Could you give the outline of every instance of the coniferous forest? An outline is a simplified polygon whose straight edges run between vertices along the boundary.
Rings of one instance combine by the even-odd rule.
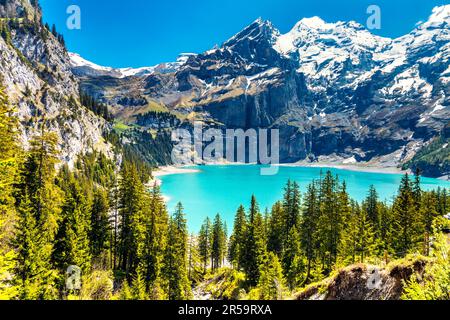
[[[310,184],[306,190],[301,190],[295,181],[288,181],[284,190],[284,197],[269,210],[261,209],[255,196],[237,209],[234,224],[229,230],[219,214],[207,218],[197,234],[189,234],[184,210],[181,202],[174,212],[168,212],[158,186],[147,186],[150,170],[132,157],[124,157],[120,165],[100,153],[81,155],[72,169],[58,161],[57,136],[43,129],[31,140],[29,149],[23,150],[18,141],[18,122],[4,92],[0,90],[0,299],[49,300],[60,299],[119,300],[176,300],[199,299],[206,290],[216,299],[290,299],[310,286],[336,274],[342,268],[354,264],[398,265],[414,259],[427,262],[421,277],[412,276],[404,285],[402,299],[449,299],[450,268],[448,239],[443,232],[449,229],[445,216],[450,209],[450,197],[446,190],[422,191],[420,185],[420,177],[404,175],[396,197],[389,203],[380,201],[374,187],[368,190],[366,200],[359,204],[348,194],[345,182],[328,172]],[[66,286],[67,268],[74,265],[81,269],[81,289],[71,289]],[[222,279],[220,284],[213,283],[216,276]]]

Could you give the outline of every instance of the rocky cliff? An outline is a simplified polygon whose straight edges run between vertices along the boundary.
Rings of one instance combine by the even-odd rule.
[[[30,139],[43,124],[51,131],[57,133],[60,143],[61,159],[72,165],[78,154],[87,152],[96,149],[111,155],[110,146],[103,140],[102,135],[105,130],[109,130],[107,122],[80,104],[78,82],[72,73],[70,59],[64,44],[48,30],[44,26],[41,22],[41,12],[36,1],[24,0],[5,0],[0,2],[0,13],[2,28],[2,37],[0,37],[0,66],[1,84],[5,87],[11,103],[17,106],[17,110],[22,127],[22,144],[26,148]]]

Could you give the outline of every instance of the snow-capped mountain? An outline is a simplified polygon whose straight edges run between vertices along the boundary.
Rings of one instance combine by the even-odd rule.
[[[140,101],[139,106],[152,101],[164,106],[168,111],[186,114],[189,119],[200,118],[228,127],[247,128],[278,127],[281,134],[281,157],[283,161],[294,161],[322,156],[332,156],[367,161],[386,161],[399,164],[410,158],[421,146],[440,132],[450,120],[449,76],[450,38],[450,5],[434,8],[428,20],[419,24],[408,34],[395,40],[374,35],[357,22],[342,22],[328,23],[317,17],[301,19],[287,34],[281,34],[270,21],[258,19],[221,45],[203,53],[190,56],[165,73],[148,67],[148,73],[130,72],[135,76],[119,82],[105,81],[98,77],[83,77],[82,88],[114,106],[133,107],[137,104],[122,104],[122,101]],[[119,79],[127,74],[119,71]]]
[[[164,73],[176,72],[186,61],[192,54],[186,53],[180,55],[176,62],[158,64],[158,65],[150,67],[134,68],[114,68],[101,66],[85,59],[78,54],[74,53],[69,53],[73,73],[79,76],[87,76],[92,77],[107,76],[115,78],[124,78],[133,76],[138,77],[149,75],[155,72]]]

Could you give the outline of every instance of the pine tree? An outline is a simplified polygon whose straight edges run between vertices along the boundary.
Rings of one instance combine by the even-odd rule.
[[[260,273],[260,277],[258,283],[258,287],[260,294],[260,300],[280,300],[283,298],[284,284],[285,281],[283,277],[282,268],[277,256],[273,253],[269,251],[262,260],[259,273]]]
[[[233,265],[236,270],[241,270],[242,266],[242,262],[241,258],[243,255],[242,251],[244,247],[245,243],[245,237],[247,225],[247,221],[244,207],[241,205],[237,210],[234,222],[234,226],[232,235],[230,239],[229,254],[229,260]]]
[[[2,87],[0,87],[0,300],[9,299],[14,295],[14,289],[7,281],[14,265],[13,261],[14,253],[11,243],[13,236],[13,228],[16,217],[14,193],[15,189],[14,182],[17,180],[20,157],[20,152],[17,141],[18,120],[13,115],[13,110],[9,104],[7,97],[4,93]]]
[[[393,205],[394,239],[394,247],[397,256],[402,257],[417,248],[419,237],[417,233],[418,223],[418,214],[416,213],[416,209],[413,191],[408,174],[405,174],[401,181],[398,195],[395,200]]]
[[[186,300],[190,298],[192,294],[187,269],[187,254],[188,250],[187,246],[188,238],[187,227],[182,205],[179,203],[174,214],[169,223],[168,237],[168,241],[165,258],[164,275],[166,279],[168,296],[170,300]]]
[[[288,286],[291,290],[295,288],[298,284],[298,280],[302,277],[304,270],[301,248],[300,247],[300,236],[295,226],[291,230],[286,241],[285,248],[283,254],[282,261],[283,273],[287,281]]]
[[[382,254],[387,259],[388,255],[393,253],[393,247],[392,249],[393,241],[393,222],[392,209],[385,203],[379,203],[379,207],[378,212],[379,212],[380,220],[379,229],[377,233],[377,237],[380,241],[379,254]]]
[[[241,260],[243,265],[243,269],[247,277],[247,281],[250,286],[255,286],[258,282],[260,274],[259,271],[259,267],[266,252],[266,245],[265,241],[263,219],[259,211],[259,208],[255,196],[252,196],[251,204],[249,212],[248,223]]]
[[[199,235],[198,245],[198,249],[200,256],[204,269],[204,273],[206,273],[207,265],[208,267],[208,262],[211,256],[212,242],[212,228],[211,223],[209,218],[207,217],[201,228]]]
[[[215,218],[213,226],[212,243],[211,256],[212,254],[212,270],[215,271],[222,266],[226,251],[226,237],[223,223],[219,214],[217,214]]]
[[[149,213],[149,217],[146,228],[145,245],[144,257],[145,269],[145,280],[147,289],[150,293],[150,297],[154,299],[159,299],[163,295],[162,290],[162,272],[164,256],[167,244],[168,221],[169,219],[166,207],[159,188],[156,184],[152,190],[150,198]]]
[[[90,206],[77,180],[71,174],[65,192],[65,196],[64,203],[62,207],[62,219],[59,225],[58,232],[56,236],[54,248],[52,255],[52,259],[55,265],[63,272],[71,265],[75,265],[81,268],[85,274],[90,271],[91,263],[91,251],[89,237],[91,225]]]
[[[334,264],[336,263],[340,238],[340,232],[342,224],[342,220],[339,214],[338,186],[339,182],[337,178],[333,177],[332,173],[328,171],[325,177],[321,182],[320,187],[320,211],[318,236],[319,244],[319,252],[325,275],[326,274],[330,273]]]
[[[285,216],[283,204],[281,202],[277,202],[272,208],[271,213],[268,219],[268,236],[267,243],[268,251],[274,252],[279,257],[281,257],[285,240]]]
[[[191,283],[195,284],[199,283],[202,279],[202,274],[204,270],[202,264],[200,260],[200,256],[198,251],[198,247],[197,238],[193,233],[189,238],[188,257],[188,277]]]
[[[21,274],[20,280],[21,295],[25,296],[32,292],[39,295],[40,299],[55,298],[54,292],[56,276],[51,264],[51,257],[53,250],[54,241],[60,219],[62,196],[61,190],[55,184],[55,165],[57,161],[57,154],[56,150],[57,140],[56,135],[46,132],[42,123],[42,133],[31,140],[31,148],[27,155],[20,173],[19,181],[17,185],[16,203],[19,213],[19,219],[16,225],[18,235],[14,242],[18,254],[16,258],[16,271]],[[28,250],[38,253],[38,258],[30,256]],[[33,249],[29,249],[29,241],[33,241]],[[26,230],[23,225],[27,225]],[[29,284],[31,289],[27,288]]]
[[[122,169],[121,174],[121,179],[119,189],[119,211],[121,219],[120,230],[119,258],[121,270],[123,270],[129,279],[136,275],[136,270],[144,255],[144,250],[146,227],[146,218],[144,206],[146,202],[146,197],[144,187],[139,177],[136,169],[133,165],[125,164]]]
[[[284,234],[284,239],[285,241],[291,229],[294,227],[298,228],[299,224],[300,214],[300,193],[298,184],[289,180],[285,188],[285,192],[283,205],[285,217],[285,221],[284,223],[285,227]]]
[[[305,279],[305,284],[309,280],[314,263],[317,257],[318,241],[317,237],[318,229],[318,221],[320,213],[320,206],[318,198],[318,192],[316,186],[316,182],[313,181],[308,187],[304,199],[304,205],[301,223],[301,248],[305,255],[307,262],[307,267]]]
[[[368,214],[365,210],[360,210],[359,206],[357,206],[355,211],[356,215],[356,225],[358,232],[356,240],[357,240],[357,253],[359,257],[359,262],[364,263],[368,257],[373,256],[376,246],[375,237],[375,233],[372,221]]]
[[[51,268],[46,239],[42,235],[28,196],[24,194],[17,209],[18,213],[18,222],[16,228],[16,236],[14,240],[14,244],[16,248],[15,265],[14,273],[15,275],[15,284],[17,288],[17,298],[23,300],[56,299],[57,293],[55,287],[56,274]]]
[[[368,257],[372,256],[375,252],[376,244],[375,237],[375,233],[371,217],[368,212],[360,207],[358,203],[352,201],[350,218],[346,222],[346,227],[343,232],[342,237],[342,244],[340,248],[340,260],[342,260],[344,266],[358,262],[364,263]]]
[[[416,208],[416,212],[419,212],[420,210],[421,201],[422,195],[421,184],[420,175],[420,171],[418,168],[415,172],[413,184],[412,189],[415,207]]]
[[[107,192],[98,188],[94,192],[91,208],[90,227],[89,237],[91,248],[91,253],[94,258],[102,260],[100,262],[103,266],[107,266],[108,262],[107,257],[107,251],[110,246],[111,234],[111,227],[109,219],[109,204]]]
[[[434,220],[438,217],[437,206],[437,200],[435,192],[426,192],[421,195],[421,201],[420,212],[421,222],[423,233],[423,254],[429,256],[432,242],[433,226]]]
[[[378,194],[375,188],[375,186],[371,185],[369,191],[369,193],[365,201],[364,205],[370,220],[371,220],[374,226],[378,226],[380,221],[379,222],[378,201]]]

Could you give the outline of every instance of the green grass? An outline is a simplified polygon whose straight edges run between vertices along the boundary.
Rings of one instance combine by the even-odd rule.
[[[116,120],[114,123],[114,131],[115,129],[118,133],[122,133],[130,129],[132,127],[130,126],[129,126],[120,121]]]

